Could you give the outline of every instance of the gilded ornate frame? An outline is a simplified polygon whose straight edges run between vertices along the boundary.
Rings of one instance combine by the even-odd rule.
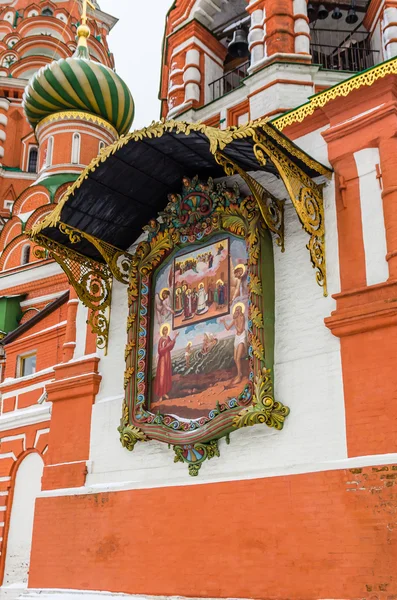
[[[273,399],[271,382],[273,363],[274,327],[274,283],[272,241],[258,204],[251,196],[243,199],[237,186],[232,190],[221,184],[215,187],[211,179],[205,185],[196,178],[191,181],[185,178],[182,195],[170,195],[170,202],[160,215],[161,219],[150,223],[147,229],[147,240],[140,243],[132,257],[128,293],[130,312],[127,325],[127,334],[125,384],[126,392],[122,418],[119,430],[122,445],[132,451],[137,443],[154,439],[173,445],[176,460],[188,463],[190,475],[197,475],[203,461],[214,456],[219,456],[218,439],[225,436],[229,440],[229,434],[238,428],[259,423],[282,430],[289,408]],[[179,419],[175,416],[151,413],[146,407],[149,379],[150,321],[150,296],[156,271],[173,254],[174,250],[187,248],[207,241],[218,233],[226,233],[246,240],[248,255],[249,285],[249,306],[248,327],[249,333],[250,381],[238,398],[233,398],[222,404],[217,404],[208,416],[188,421]],[[188,222],[182,221],[180,212],[183,199],[196,191],[204,192],[212,207],[210,213],[204,217],[197,212],[189,216]]]

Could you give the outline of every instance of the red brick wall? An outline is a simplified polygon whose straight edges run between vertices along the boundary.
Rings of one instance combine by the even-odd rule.
[[[396,500],[397,465],[334,471],[235,482],[37,499],[29,586],[35,588],[62,588],[108,590],[140,594],[175,595],[205,597],[241,597],[269,599],[308,600],[323,598],[390,600],[397,598],[397,523]]]

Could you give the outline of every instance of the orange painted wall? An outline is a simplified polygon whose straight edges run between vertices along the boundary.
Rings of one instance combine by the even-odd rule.
[[[62,588],[108,590],[128,593],[209,597],[242,597],[268,599],[308,600],[322,598],[374,598],[369,591],[383,589],[392,594],[397,592],[396,583],[392,578],[397,560],[397,530],[394,511],[396,496],[397,465],[357,470],[346,470],[226,483],[37,499],[29,586],[35,588]]]

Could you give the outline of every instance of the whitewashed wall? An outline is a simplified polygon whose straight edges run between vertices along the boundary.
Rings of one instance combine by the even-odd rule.
[[[261,476],[322,468],[331,461],[336,462],[347,458],[344,407],[339,339],[335,338],[324,325],[324,320],[336,306],[331,295],[340,291],[337,251],[337,234],[334,201],[334,186],[332,181],[325,189],[326,244],[327,250],[329,296],[324,299],[322,290],[317,284],[306,246],[308,239],[290,202],[286,206],[286,250],[283,255],[275,244],[276,309],[275,396],[292,409],[282,433],[263,426],[258,426],[233,433],[230,446],[220,441],[221,457],[204,464],[197,479],[189,478],[186,465],[173,463],[173,452],[164,444],[153,442],[137,444],[133,454],[122,448],[119,441],[117,429],[120,420],[123,393],[124,348],[126,337],[127,298],[125,286],[115,284],[112,311],[110,342],[108,356],[102,359],[100,366],[103,382],[93,410],[91,445],[88,486],[133,487],[208,482]],[[323,137],[318,132],[306,143],[316,147],[321,158],[325,158]]]
[[[0,589],[0,600],[13,598],[27,586],[31,547],[35,501],[41,489],[41,480],[43,469],[43,461],[40,455],[36,453],[30,453],[26,457],[19,466],[16,477],[7,547],[3,585]]]

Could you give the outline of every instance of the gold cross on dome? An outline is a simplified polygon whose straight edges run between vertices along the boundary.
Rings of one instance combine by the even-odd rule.
[[[81,20],[83,25],[86,25],[87,21],[87,5],[94,10],[95,10],[95,7],[93,3],[89,0],[82,0],[82,11]]]

